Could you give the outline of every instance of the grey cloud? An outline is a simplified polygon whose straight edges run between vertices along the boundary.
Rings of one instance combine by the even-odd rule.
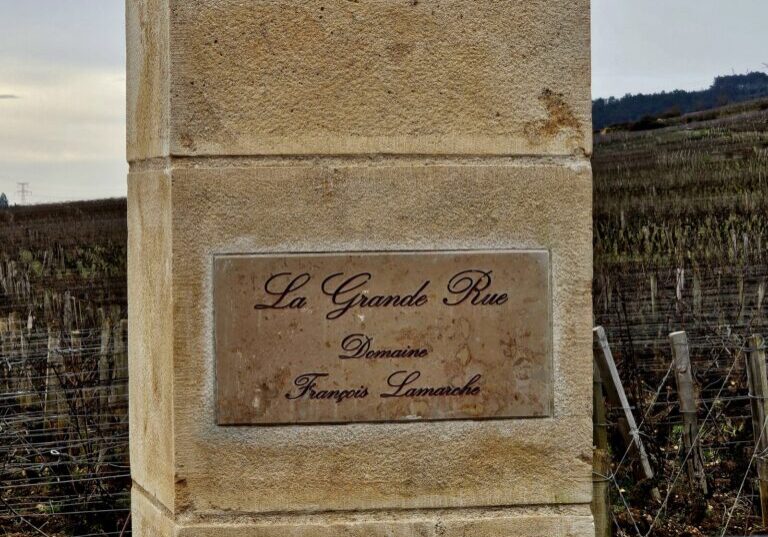
[[[0,100],[17,99],[21,98],[20,97],[20,96],[12,94],[0,94]]]

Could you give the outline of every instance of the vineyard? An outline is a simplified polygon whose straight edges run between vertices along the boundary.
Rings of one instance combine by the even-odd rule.
[[[747,535],[763,529],[756,467],[765,457],[757,448],[752,421],[756,396],[748,390],[747,357],[757,351],[749,338],[757,333],[768,337],[765,300],[768,266],[768,101],[758,101],[675,118],[651,120],[598,134],[595,145],[594,296],[595,325],[602,325],[638,428],[651,478],[644,477],[643,461],[622,433],[621,409],[609,402],[606,415],[596,420],[597,435],[605,434],[610,462],[595,477],[608,485],[610,520],[614,534],[638,537],[684,535]],[[121,536],[130,534],[127,405],[126,207],[124,199],[0,209],[0,529],[7,535]],[[682,412],[669,333],[686,333],[698,429],[691,447],[685,426],[692,412]],[[703,468],[697,475],[686,472],[693,453]]]
[[[124,200],[103,201],[0,209],[0,529],[7,535],[119,535],[128,533],[129,489],[127,406],[126,289],[126,208]]]
[[[675,118],[650,120],[596,136],[594,159],[594,226],[595,266],[593,296],[595,324],[604,326],[655,477],[651,480],[637,478],[638,457],[629,456],[619,433],[617,408],[609,409],[607,421],[612,465],[605,478],[611,482],[611,501],[614,532],[623,535],[747,535],[762,529],[756,467],[765,454],[756,452],[750,408],[754,395],[749,392],[745,365],[752,334],[768,336],[765,309],[768,262],[768,101],[756,101]],[[668,335],[680,331],[686,332],[697,405],[692,412],[700,427],[693,447],[685,448],[684,418],[673,375],[673,351]],[[700,457],[704,469],[701,481],[691,480],[684,469],[691,457]]]

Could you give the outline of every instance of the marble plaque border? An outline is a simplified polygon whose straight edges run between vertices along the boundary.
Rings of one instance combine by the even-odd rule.
[[[217,252],[210,255],[209,278],[210,285],[208,294],[210,318],[207,328],[210,332],[212,366],[214,426],[224,428],[246,428],[315,427],[331,427],[345,425],[409,425],[421,423],[506,421],[529,420],[544,420],[556,418],[555,405],[556,364],[554,358],[554,292],[554,280],[551,248],[539,248],[531,247],[511,248],[451,248],[417,249],[330,250],[295,250],[229,251]],[[272,423],[220,423],[218,397],[218,358],[216,350],[215,265],[217,259],[231,257],[290,257],[313,256],[432,254],[506,254],[516,254],[535,253],[545,253],[547,260],[547,317],[546,336],[547,345],[545,363],[548,367],[548,391],[549,411],[538,416],[447,417],[407,419],[378,419],[331,421],[307,421]]]

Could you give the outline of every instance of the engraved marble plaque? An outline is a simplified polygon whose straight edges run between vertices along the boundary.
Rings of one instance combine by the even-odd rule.
[[[252,425],[539,417],[552,415],[551,310],[550,263],[548,251],[457,251],[249,255],[221,255],[214,258],[213,296],[215,334],[217,421],[220,425]]]

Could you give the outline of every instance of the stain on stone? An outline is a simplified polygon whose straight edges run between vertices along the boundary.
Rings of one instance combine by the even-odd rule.
[[[544,140],[556,138],[562,131],[570,131],[569,139],[573,144],[578,144],[580,140],[581,123],[565,99],[563,93],[557,93],[545,87],[538,99],[546,111],[547,119],[528,122],[525,129],[526,135],[533,144],[540,143]]]
[[[394,63],[398,63],[404,61],[411,55],[414,50],[414,46],[412,43],[402,42],[394,42],[386,46],[387,57]]]
[[[195,150],[195,142],[193,137],[189,133],[183,132],[179,136],[179,140],[181,144],[184,148],[194,152]]]
[[[190,494],[188,482],[186,478],[181,478],[177,475],[175,479],[175,509],[178,514],[194,510],[195,506]]]
[[[333,177],[324,177],[316,181],[315,190],[323,201],[328,202],[333,201],[337,196],[337,192],[335,183],[337,179]]]
[[[177,501],[177,507],[183,510],[189,508],[192,503],[189,497],[188,488],[188,482],[186,478],[181,477],[177,474],[174,481]]]

